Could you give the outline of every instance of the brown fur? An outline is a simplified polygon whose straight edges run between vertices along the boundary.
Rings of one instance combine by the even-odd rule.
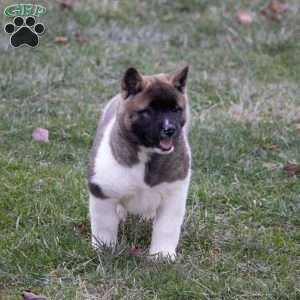
[[[110,143],[112,151],[114,157],[120,164],[125,166],[130,167],[139,162],[138,155],[138,147],[136,143],[134,142],[133,138],[130,134],[126,134],[126,130],[124,130],[124,124],[121,122],[117,121],[112,131],[112,133]]]
[[[161,183],[168,183],[183,179],[187,176],[190,165],[190,160],[188,154],[187,149],[183,140],[183,136],[181,136],[178,141],[174,151],[167,155],[152,154],[151,158],[146,164],[144,177],[145,183],[152,187]]]

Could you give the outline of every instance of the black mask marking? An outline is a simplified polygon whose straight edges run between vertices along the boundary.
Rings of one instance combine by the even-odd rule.
[[[148,147],[156,147],[161,148],[161,141],[164,140],[163,146],[170,144],[170,146],[176,143],[176,139],[180,136],[182,127],[184,124],[184,111],[182,107],[179,107],[178,98],[181,96],[177,90],[164,82],[160,83],[156,83],[145,92],[145,96],[150,99],[149,106],[145,109],[135,113],[135,120],[132,125],[132,131],[137,137],[141,145]],[[166,143],[167,138],[168,142]]]

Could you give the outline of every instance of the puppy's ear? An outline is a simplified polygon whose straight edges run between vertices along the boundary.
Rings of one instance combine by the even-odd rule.
[[[139,73],[135,68],[129,67],[126,71],[123,76],[121,83],[121,92],[124,99],[128,97],[136,94],[142,90],[144,86],[144,83],[142,77]]]
[[[178,90],[183,93],[184,93],[188,76],[189,66],[185,66],[184,68],[177,70],[169,74],[169,77],[173,86]]]

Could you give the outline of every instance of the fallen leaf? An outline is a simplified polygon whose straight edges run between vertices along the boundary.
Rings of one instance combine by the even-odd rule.
[[[269,151],[278,150],[279,148],[279,146],[275,144],[261,144],[260,147],[265,150],[271,150]]]
[[[287,4],[282,3],[280,0],[271,0],[266,7],[265,7],[260,11],[262,15],[274,21],[280,21],[280,15],[288,11],[289,9],[289,5]]]
[[[133,256],[140,257],[138,256],[143,256],[144,252],[143,248],[138,246],[133,246],[130,250],[130,255]]]
[[[74,5],[74,0],[60,0],[59,2],[62,9],[67,9],[72,10]]]
[[[243,25],[248,25],[252,23],[253,22],[253,18],[252,13],[246,10],[242,9],[238,9],[236,12],[236,17],[237,17],[239,22]]]
[[[78,32],[75,33],[76,41],[80,43],[84,43],[88,41],[87,37],[86,37],[82,35]]]
[[[262,9],[260,13],[265,17],[273,21],[279,22],[280,20],[280,18],[275,14],[271,13],[267,10],[266,9]]]
[[[284,166],[283,165],[283,170],[286,172],[288,176],[293,176],[297,174],[300,170],[300,168],[297,162],[293,160],[289,160],[289,162],[288,160]]]
[[[243,112],[242,106],[237,104],[235,104],[231,106],[229,110],[229,114],[232,119],[237,120],[241,120]]]
[[[29,290],[24,290],[21,295],[23,299],[24,300],[46,300],[46,298],[40,295],[38,295],[34,293]]]
[[[287,5],[283,3],[279,0],[271,0],[271,1],[268,6],[271,12],[275,13],[279,14],[284,12],[287,11],[288,7]]]
[[[32,134],[32,136],[33,140],[43,142],[49,142],[49,133],[47,129],[43,128],[34,128]]]
[[[74,229],[76,237],[77,236],[79,236],[85,233],[86,233],[86,225],[84,223],[80,223],[76,225],[75,225]]]
[[[56,270],[51,271],[50,273],[51,277],[56,278],[60,278],[61,276],[61,272],[60,271],[56,269]]]
[[[295,124],[295,130],[299,132],[300,132],[300,122],[299,124]]]
[[[67,44],[69,40],[68,41],[68,37],[64,36],[56,36],[54,41],[56,42],[54,43],[61,44]]]

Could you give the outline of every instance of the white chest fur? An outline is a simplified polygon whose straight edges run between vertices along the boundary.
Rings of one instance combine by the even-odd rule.
[[[141,175],[144,171],[144,164],[140,163],[131,168],[120,165],[113,156],[112,151],[110,145],[110,137],[114,122],[116,121],[114,117],[107,126],[104,133],[102,141],[98,150],[96,154],[95,161],[95,174],[92,180],[100,185],[102,190],[106,192],[110,197],[116,198],[120,198],[133,193],[135,189],[135,187],[139,186],[143,183],[142,180]]]
[[[123,166],[118,163],[114,157],[109,143],[109,139],[115,119],[112,119],[108,125],[103,136],[103,139],[95,157],[95,174],[92,179],[93,182],[99,184],[104,194],[114,199],[119,203],[123,205],[126,210],[131,213],[149,216],[155,212],[163,199],[168,197],[177,186],[182,184],[182,182],[166,183],[160,184],[154,187],[151,187],[144,183],[145,164],[149,157],[144,153],[139,154],[140,163],[130,167]]]
[[[190,171],[185,179],[176,181],[171,183],[162,183],[152,187],[148,186],[144,181],[145,165],[149,156],[144,152],[139,153],[139,163],[131,167],[122,166],[116,160],[113,155],[110,145],[110,136],[115,120],[115,118],[110,121],[105,130],[100,146],[97,151],[95,158],[95,175],[91,178],[92,182],[98,184],[105,195],[109,195],[110,199],[97,199],[90,193],[90,209],[92,233],[93,237],[92,244],[97,247],[101,242],[107,245],[112,245],[116,243],[118,226],[120,220],[125,216],[127,212],[144,216],[146,218],[154,218],[152,240],[150,250],[150,254],[154,254],[159,253],[165,256],[169,255],[173,259],[175,255],[180,233],[180,228],[184,217],[186,200],[190,178]]]

